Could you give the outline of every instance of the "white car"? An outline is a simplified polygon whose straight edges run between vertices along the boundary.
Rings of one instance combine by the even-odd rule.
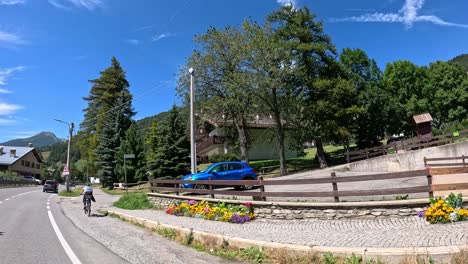
[[[34,178],[36,177],[30,176],[24,176],[24,179],[30,181],[32,181],[37,182],[35,183],[39,185],[43,182],[39,179]]]

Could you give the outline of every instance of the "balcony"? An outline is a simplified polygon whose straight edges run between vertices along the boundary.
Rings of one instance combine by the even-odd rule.
[[[216,145],[223,144],[224,142],[224,137],[214,136],[209,137],[209,136],[201,139],[201,142],[197,142],[196,149],[197,147],[197,153],[201,153],[213,146]]]

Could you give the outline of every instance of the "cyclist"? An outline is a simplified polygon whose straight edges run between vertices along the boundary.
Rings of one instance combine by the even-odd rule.
[[[81,194],[84,194],[83,198],[84,210],[86,209],[86,198],[88,198],[89,197],[94,203],[95,201],[93,194],[93,190],[89,183],[87,183],[83,188]]]

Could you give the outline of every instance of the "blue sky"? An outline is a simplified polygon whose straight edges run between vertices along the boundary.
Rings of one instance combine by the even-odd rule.
[[[169,1],[155,0],[0,0],[0,142],[19,137],[27,137],[42,131],[51,131],[63,138],[67,138],[67,126],[52,120],[56,118],[79,124],[83,118],[82,110],[86,105],[82,98],[89,93],[90,85],[87,80],[99,77],[99,72],[109,66],[111,57],[115,55],[126,71],[131,91],[134,96],[133,106],[138,113],[135,118],[140,119],[169,109],[173,103],[179,103],[174,91],[176,74],[194,48],[192,41],[194,35],[204,33],[208,26],[240,25],[246,17],[262,22],[265,15],[291,1],[285,0],[176,0]],[[464,0],[352,0],[296,0],[292,3],[297,6],[307,5],[324,23],[326,33],[330,35],[338,50],[346,47],[361,48],[377,61],[382,70],[388,62],[405,59],[422,66],[436,60],[448,60],[459,54],[468,53],[468,19],[466,15],[468,1]]]

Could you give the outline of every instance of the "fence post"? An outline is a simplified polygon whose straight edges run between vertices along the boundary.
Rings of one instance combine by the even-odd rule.
[[[465,157],[466,156],[462,155],[462,159],[463,167],[467,166],[466,165],[465,161]]]
[[[266,201],[266,197],[264,195],[265,190],[263,182],[263,176],[261,176],[259,177],[260,185],[261,201]]]
[[[369,155],[367,147],[365,149],[366,159],[369,159]]]
[[[399,153],[398,152],[398,148],[396,140],[394,143],[395,154]]]
[[[432,181],[433,183],[432,174],[431,176],[429,169],[428,171],[427,180],[429,188],[429,197],[431,198],[435,197],[434,196],[432,188]]]
[[[426,169],[427,165],[427,161],[425,156],[424,158],[424,166]]]
[[[211,181],[212,179],[210,176],[208,180],[209,180],[209,186],[210,194],[211,198],[215,198],[214,194],[212,193],[213,191],[213,186]]]
[[[332,183],[334,193],[335,192],[339,191],[338,190],[337,184],[334,180]],[[339,202],[339,196],[334,196],[334,200],[335,202]],[[334,172],[332,172],[331,175],[332,179],[336,177],[336,173]]]
[[[174,183],[174,186],[176,195],[179,195],[178,188],[179,190],[178,186],[179,187],[177,183]]]
[[[150,185],[150,189],[152,193],[154,193],[153,186],[154,188],[153,183],[153,179],[149,179]]]

